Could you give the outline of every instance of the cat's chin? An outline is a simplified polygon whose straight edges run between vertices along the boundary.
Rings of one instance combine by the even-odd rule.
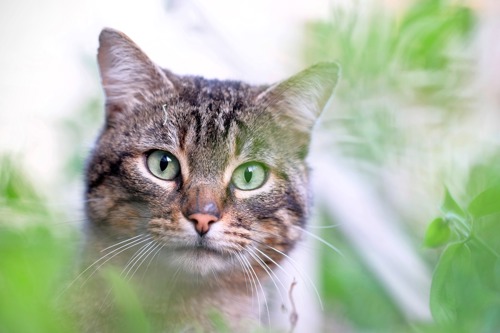
[[[165,256],[168,265],[189,275],[215,278],[217,274],[226,272],[232,269],[234,261],[231,255],[206,247],[183,247],[170,250],[167,256]]]

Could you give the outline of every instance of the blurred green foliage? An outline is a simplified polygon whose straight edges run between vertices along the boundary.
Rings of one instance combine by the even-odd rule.
[[[358,164],[363,161],[378,165],[401,154],[412,142],[405,129],[405,121],[418,121],[428,113],[450,116],[457,116],[471,108],[470,98],[464,92],[472,74],[472,63],[469,44],[475,30],[476,19],[473,11],[456,1],[444,0],[424,0],[413,2],[408,9],[400,13],[391,12],[377,1],[370,5],[355,1],[355,10],[336,9],[329,20],[310,23],[306,29],[304,53],[305,62],[314,63],[321,61],[338,61],[342,68],[342,79],[336,92],[335,118],[324,120],[338,141],[337,147]]]
[[[326,318],[332,315],[331,322],[326,319],[325,329],[337,322],[342,322],[348,327],[354,325],[356,332],[361,331],[382,332],[395,331],[399,327],[401,333],[405,324],[405,318],[387,292],[377,280],[372,271],[364,265],[360,255],[349,244],[336,229],[331,229],[322,234],[326,241],[341,249],[343,256],[332,255],[330,248],[322,247],[319,252],[321,272],[322,290],[321,294],[327,302]],[[325,226],[330,225],[332,219],[327,215],[322,215]]]
[[[10,227],[0,226],[0,250],[1,256],[0,263],[0,332],[10,333],[47,332],[70,332],[72,323],[65,317],[59,314],[55,293],[63,282],[63,278],[72,268],[71,263],[74,258],[74,250],[68,244],[70,239],[57,237],[47,226],[35,225],[19,230]]]
[[[365,178],[384,195],[390,192],[385,181],[387,167],[410,168],[437,180],[433,187],[445,188],[445,156],[449,156],[443,141],[467,115],[473,114],[480,104],[471,93],[470,85],[476,76],[472,51],[478,20],[473,10],[459,1],[439,0],[412,1],[404,11],[389,10],[376,1],[371,6],[356,1],[353,9],[336,9],[328,21],[311,22],[307,27],[304,56],[306,63],[337,60],[342,66],[342,79],[335,95],[335,111],[323,118],[324,128],[334,139],[332,150],[340,151],[343,158],[351,160],[354,167],[369,171],[372,177]],[[321,276],[325,299],[337,319],[356,332],[499,332],[499,292],[500,215],[499,158],[487,158],[489,151],[485,148],[483,152],[475,152],[476,165],[469,168],[469,177],[455,174],[460,183],[453,184],[459,195],[460,202],[446,188],[441,210],[442,214],[430,223],[422,242],[426,248],[436,249],[426,261],[435,265],[431,294],[431,309],[435,323],[408,322],[401,310],[339,230],[327,231],[322,235],[343,250],[346,260],[323,252]],[[325,215],[322,219],[323,225],[343,223]],[[383,203],[396,212],[401,212],[402,208],[389,201]],[[434,166],[433,170],[416,168],[412,165]],[[413,202],[411,206],[423,206],[425,202]],[[432,259],[433,253],[441,258],[437,262]],[[402,223],[409,223],[401,214]]]
[[[472,10],[456,1],[438,0],[416,1],[403,12],[395,13],[378,6],[351,11],[335,11],[329,21],[310,23],[306,32],[305,58],[308,63],[323,60],[337,60],[343,67],[343,77],[337,92],[338,116],[325,127],[338,138],[337,148],[354,160],[383,168],[387,161],[405,152],[414,141],[401,125],[401,114],[413,119],[426,114],[439,115],[443,124],[471,110],[471,97],[464,92],[472,73],[469,44],[474,35],[477,19]],[[337,229],[325,229],[321,236],[342,250],[344,257],[335,256],[328,250],[319,252],[322,299],[326,300],[325,331],[329,331],[331,314],[351,332],[500,332],[500,154],[489,157],[482,155],[461,184],[457,195],[446,189],[440,215],[430,223],[421,243],[440,258],[435,264],[431,292],[431,309],[435,323],[410,322],[357,252]],[[61,309],[67,306],[68,299],[57,297],[73,272],[78,240],[71,226],[65,225],[63,216],[48,204],[15,156],[1,156],[0,161],[0,332],[77,332],[81,330],[71,316],[66,316]],[[67,165],[64,175],[73,180],[81,175],[86,148],[96,135],[87,129],[102,121],[100,101],[92,100],[62,125],[66,145]],[[117,310],[116,332],[147,332],[153,330],[132,286],[127,283],[113,270],[105,270],[103,276],[111,291],[110,295]],[[222,333],[230,330],[218,315],[214,314],[214,323]],[[332,225],[332,218],[324,214],[322,220],[325,225]]]
[[[65,333],[82,331],[80,322],[76,320],[72,311],[75,306],[72,302],[90,291],[83,289],[68,289],[76,275],[78,267],[80,244],[75,225],[66,222],[62,214],[51,208],[46,199],[38,193],[35,184],[13,156],[0,156],[0,163],[0,333]],[[111,293],[119,320],[115,320],[116,326],[114,332],[150,332],[149,326],[135,293],[131,286],[111,268],[103,270],[102,274]]]
[[[107,265],[91,273],[92,279],[85,275],[79,275],[81,255],[81,235],[77,231],[74,224],[70,223],[58,212],[51,208],[46,198],[38,194],[35,183],[20,166],[15,157],[6,155],[0,157],[0,317],[0,333],[55,333],[90,332],[102,318],[88,318],[88,315],[105,316],[106,327],[95,327],[109,332],[131,333],[164,331],[157,325],[163,321],[146,312],[139,297],[140,288],[120,273],[122,269]],[[219,313],[214,312],[212,316],[213,324],[218,332],[231,332]],[[201,332],[198,326],[192,326],[189,332]]]
[[[40,223],[51,217],[54,213],[47,205],[43,197],[37,190],[22,168],[21,160],[15,156],[7,155],[0,155],[0,225],[6,225],[13,226],[22,225],[26,223]]]
[[[468,181],[468,191],[465,204],[459,204],[447,190],[441,209],[442,215],[429,225],[424,243],[431,246],[445,246],[434,273],[431,291],[431,308],[433,316],[444,332],[498,332],[500,328],[500,176],[499,164],[493,163],[499,158],[493,158],[473,168]],[[435,227],[438,220],[439,227]],[[480,169],[481,173],[476,172]]]
[[[113,270],[106,270],[106,276],[111,287],[113,296],[118,312],[119,320],[116,320],[117,326],[115,329],[116,332],[130,333],[141,332],[151,332],[151,328],[143,309],[134,289],[132,287],[119,273]]]
[[[33,332],[69,332],[71,325],[67,318],[59,316],[55,294],[62,282],[72,269],[71,263],[75,256],[74,235],[66,229],[64,233],[60,230],[63,225],[56,228],[48,226],[60,221],[60,214],[49,208],[45,198],[38,193],[30,178],[13,156],[0,156],[0,332],[18,333]]]

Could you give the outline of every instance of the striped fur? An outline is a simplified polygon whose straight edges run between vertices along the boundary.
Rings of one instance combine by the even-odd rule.
[[[145,233],[163,246],[154,270],[168,280],[176,274],[183,277],[176,279],[184,299],[180,318],[194,318],[209,331],[205,311],[190,310],[194,303],[211,305],[221,311],[235,328],[241,318],[256,319],[259,311],[249,305],[257,290],[248,290],[249,276],[238,256],[247,259],[261,280],[268,274],[248,252],[257,249],[266,255],[262,259],[271,269],[284,258],[277,252],[289,253],[301,236],[296,226],[305,226],[309,208],[308,169],[305,163],[312,127],[332,93],[338,77],[338,67],[334,64],[318,64],[283,82],[272,86],[254,86],[235,81],[210,80],[200,77],[176,75],[157,66],[125,35],[112,29],[105,29],[101,34],[98,58],[106,99],[106,122],[88,162],[86,177],[86,208],[89,230],[89,252],[98,251],[123,239]],[[198,235],[182,208],[201,193],[220,205],[221,217],[204,236]],[[267,183],[253,191],[239,191],[231,182],[231,176],[236,167],[248,161],[257,161],[267,166],[269,174]],[[147,170],[146,157],[153,149],[171,152],[180,162],[181,174],[172,181],[159,180]],[[227,305],[220,297],[228,297],[238,302]],[[130,258],[130,252],[122,253],[124,263]],[[192,296],[187,290],[196,291]]]

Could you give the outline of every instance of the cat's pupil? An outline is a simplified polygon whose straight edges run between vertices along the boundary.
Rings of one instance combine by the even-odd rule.
[[[253,172],[253,168],[251,167],[247,167],[245,170],[244,174],[244,178],[247,183],[252,179]]]
[[[160,161],[160,169],[162,172],[167,168],[170,161],[171,161],[168,155],[163,155]]]

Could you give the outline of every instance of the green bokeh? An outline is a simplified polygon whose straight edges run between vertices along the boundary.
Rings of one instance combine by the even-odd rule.
[[[368,10],[347,12],[335,10],[329,20],[312,22],[307,25],[303,50],[305,63],[334,60],[341,64],[344,72],[335,97],[337,109],[334,117],[325,117],[322,130],[337,138],[332,150],[340,151],[342,156],[355,162],[354,166],[369,173],[367,183],[375,188],[383,188],[381,175],[389,162],[411,152],[427,150],[421,143],[428,133],[420,130],[415,137],[400,125],[417,111],[419,118],[436,117],[444,138],[449,127],[460,122],[463,116],[474,112],[478,102],[465,93],[474,70],[470,49],[479,20],[471,9],[455,1],[426,0],[415,2],[403,12],[395,13],[376,5]],[[343,257],[325,248],[318,252],[321,296],[325,304],[325,310],[321,315],[327,333],[332,321],[339,322],[351,332],[500,332],[500,154],[496,143],[478,153],[475,164],[452,187],[443,176],[435,187],[444,198],[441,202],[432,202],[437,209],[426,233],[420,232],[404,214],[398,216],[405,229],[414,239],[416,248],[422,245],[434,248],[419,252],[434,272],[431,291],[431,308],[434,321],[426,323],[411,322],[364,261],[358,251],[338,229],[323,229],[319,234],[342,251]],[[0,156],[0,332],[78,332],[76,322],[61,310],[68,306],[71,299],[59,296],[72,275],[73,264],[77,259],[78,240],[70,224],[60,223],[66,219],[49,204],[16,156]],[[102,122],[101,101],[95,98],[61,123],[61,135],[66,143],[64,180],[72,181],[81,176],[87,150],[85,144],[93,140],[98,123]],[[152,327],[137,298],[133,288],[112,271],[105,271],[104,279],[109,285],[116,307],[124,320],[116,322],[118,332],[146,332]],[[227,331],[227,325],[214,313],[214,322],[220,331]],[[323,214],[320,222],[325,225],[337,224],[333,217]],[[439,167],[440,161],[423,161],[416,158],[415,163],[436,163]],[[388,208],[399,214],[397,207],[388,203]],[[437,176],[447,174],[444,169],[436,171]],[[411,202],[418,209],[420,202]]]

